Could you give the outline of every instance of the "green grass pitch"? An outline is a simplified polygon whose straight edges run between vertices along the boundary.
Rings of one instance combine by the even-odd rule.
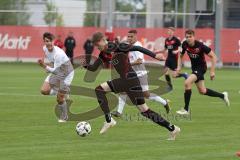
[[[228,91],[230,96],[231,104],[230,108],[226,107],[221,99],[199,95],[194,85],[192,97],[190,104],[192,111],[191,119],[183,118],[170,117],[171,121],[181,127],[182,132],[175,141],[167,141],[168,133],[165,129],[156,125],[149,121],[139,121],[135,115],[138,113],[134,106],[126,106],[125,113],[134,117],[131,119],[127,118],[117,119],[118,124],[104,135],[99,135],[99,131],[102,126],[104,120],[103,116],[93,119],[89,121],[92,127],[92,133],[87,137],[79,137],[75,132],[75,127],[78,122],[70,122],[63,124],[59,124],[54,113],[54,107],[56,103],[55,97],[47,96],[42,96],[39,91],[46,74],[37,64],[7,63],[0,63],[0,153],[0,160],[109,160],[114,160],[118,159],[129,160],[238,160],[235,154],[240,148],[240,70],[234,69],[224,69],[216,71],[216,79],[210,82],[208,72],[205,76],[206,82],[206,86],[217,91]],[[174,116],[176,111],[183,105],[183,79],[178,79],[173,81],[174,87],[173,91],[162,96],[171,100],[172,112]],[[89,110],[97,106],[97,100],[80,96],[72,96],[74,102],[71,108],[71,112],[80,113]],[[82,77],[85,72],[79,68],[76,72],[73,84],[86,87],[89,85],[94,88],[100,83],[110,79],[110,74],[107,70],[102,71],[95,83],[89,83],[83,82]],[[155,102],[147,100],[147,104],[155,110],[164,113],[163,107]],[[190,72],[187,68],[185,71]]]

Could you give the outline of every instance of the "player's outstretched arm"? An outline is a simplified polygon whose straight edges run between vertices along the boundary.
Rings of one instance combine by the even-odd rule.
[[[213,80],[215,77],[215,68],[217,59],[215,54],[212,50],[208,55],[210,57],[211,61],[210,75],[210,79]]]
[[[156,54],[153,52],[145,48],[138,46],[133,46],[128,50],[131,51],[137,51],[142,52],[142,53],[147,55],[158,60],[164,60],[164,56],[161,54]]]
[[[163,49],[165,50],[158,50],[154,51],[155,54],[162,53],[162,54],[166,54],[167,53],[167,49]]]
[[[91,65],[86,65],[83,67],[90,71],[94,72],[95,71],[99,68],[99,65],[100,67],[103,63],[101,58],[99,58]]]

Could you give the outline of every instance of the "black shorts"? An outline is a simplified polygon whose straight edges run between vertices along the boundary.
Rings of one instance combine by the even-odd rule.
[[[192,69],[192,74],[195,74],[197,76],[197,80],[194,82],[197,83],[201,80],[204,80],[204,75],[206,72],[206,68],[194,68],[196,69]]]
[[[172,70],[173,71],[175,71],[177,68],[177,60],[178,62],[177,58],[173,57],[169,58],[167,58],[165,63],[165,67],[166,67]]]
[[[145,103],[144,96],[139,80],[136,76],[135,78],[131,78],[127,79],[121,78],[114,79],[110,81],[106,81],[113,92],[118,93],[125,92],[128,96],[134,105],[141,105]]]

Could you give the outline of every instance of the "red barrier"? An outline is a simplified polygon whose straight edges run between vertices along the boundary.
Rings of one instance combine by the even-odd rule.
[[[224,63],[225,62],[235,62],[240,63],[240,29],[222,29],[221,34],[222,38],[221,39],[221,57]]]
[[[51,32],[56,35],[58,35],[58,34],[62,36],[62,41],[64,41],[64,39],[67,35],[69,31],[72,31],[76,40],[77,45],[75,51],[75,56],[77,56],[81,54],[79,53],[83,53],[83,47],[84,40],[94,32],[96,31],[96,28],[73,28],[63,27],[65,28],[59,27],[24,27],[4,26],[0,26],[0,57],[9,57],[30,58],[39,58],[43,56],[42,46],[43,46],[42,36],[44,32]],[[97,29],[100,31],[104,31],[104,29]]]
[[[42,39],[42,34],[47,31],[52,33],[56,35],[60,34],[62,37],[62,41],[66,37],[69,31],[73,31],[77,44],[75,51],[75,56],[80,56],[78,55],[84,54],[83,45],[86,38],[91,36],[94,32],[99,31],[105,31],[105,28],[84,27],[80,28],[74,27],[33,27],[29,26],[25,27],[9,26],[0,26],[0,59],[3,57],[24,59],[25,58],[39,58],[43,56],[42,48],[43,44]],[[223,29],[221,32],[221,57],[223,62],[240,62],[240,29]],[[156,49],[158,50],[163,48],[164,43],[163,43],[166,36],[166,29],[160,29],[158,28],[154,29],[138,28],[138,39],[142,42],[143,46],[151,50]],[[214,49],[214,31],[211,29],[196,29],[196,38],[202,41],[207,45]],[[127,28],[117,28],[112,31],[115,33],[115,36],[120,36],[120,40],[126,39],[126,34],[129,29]],[[184,34],[185,29],[177,29],[176,34],[183,42]],[[95,50],[95,55],[98,52]],[[187,55],[185,60],[188,60]]]

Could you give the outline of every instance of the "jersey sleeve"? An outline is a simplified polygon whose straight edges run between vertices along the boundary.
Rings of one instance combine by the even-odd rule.
[[[47,65],[46,70],[52,73],[55,73],[58,68],[60,68],[60,66],[64,63],[63,60],[64,60],[62,56],[60,55],[62,54],[57,54],[54,61],[54,66],[52,67],[48,66]]]
[[[154,58],[156,57],[156,54],[149,50],[139,46],[133,46],[128,50],[131,51],[138,51],[151,57]]]
[[[203,44],[202,45],[202,50],[205,54],[209,54],[211,52],[211,48]]]

